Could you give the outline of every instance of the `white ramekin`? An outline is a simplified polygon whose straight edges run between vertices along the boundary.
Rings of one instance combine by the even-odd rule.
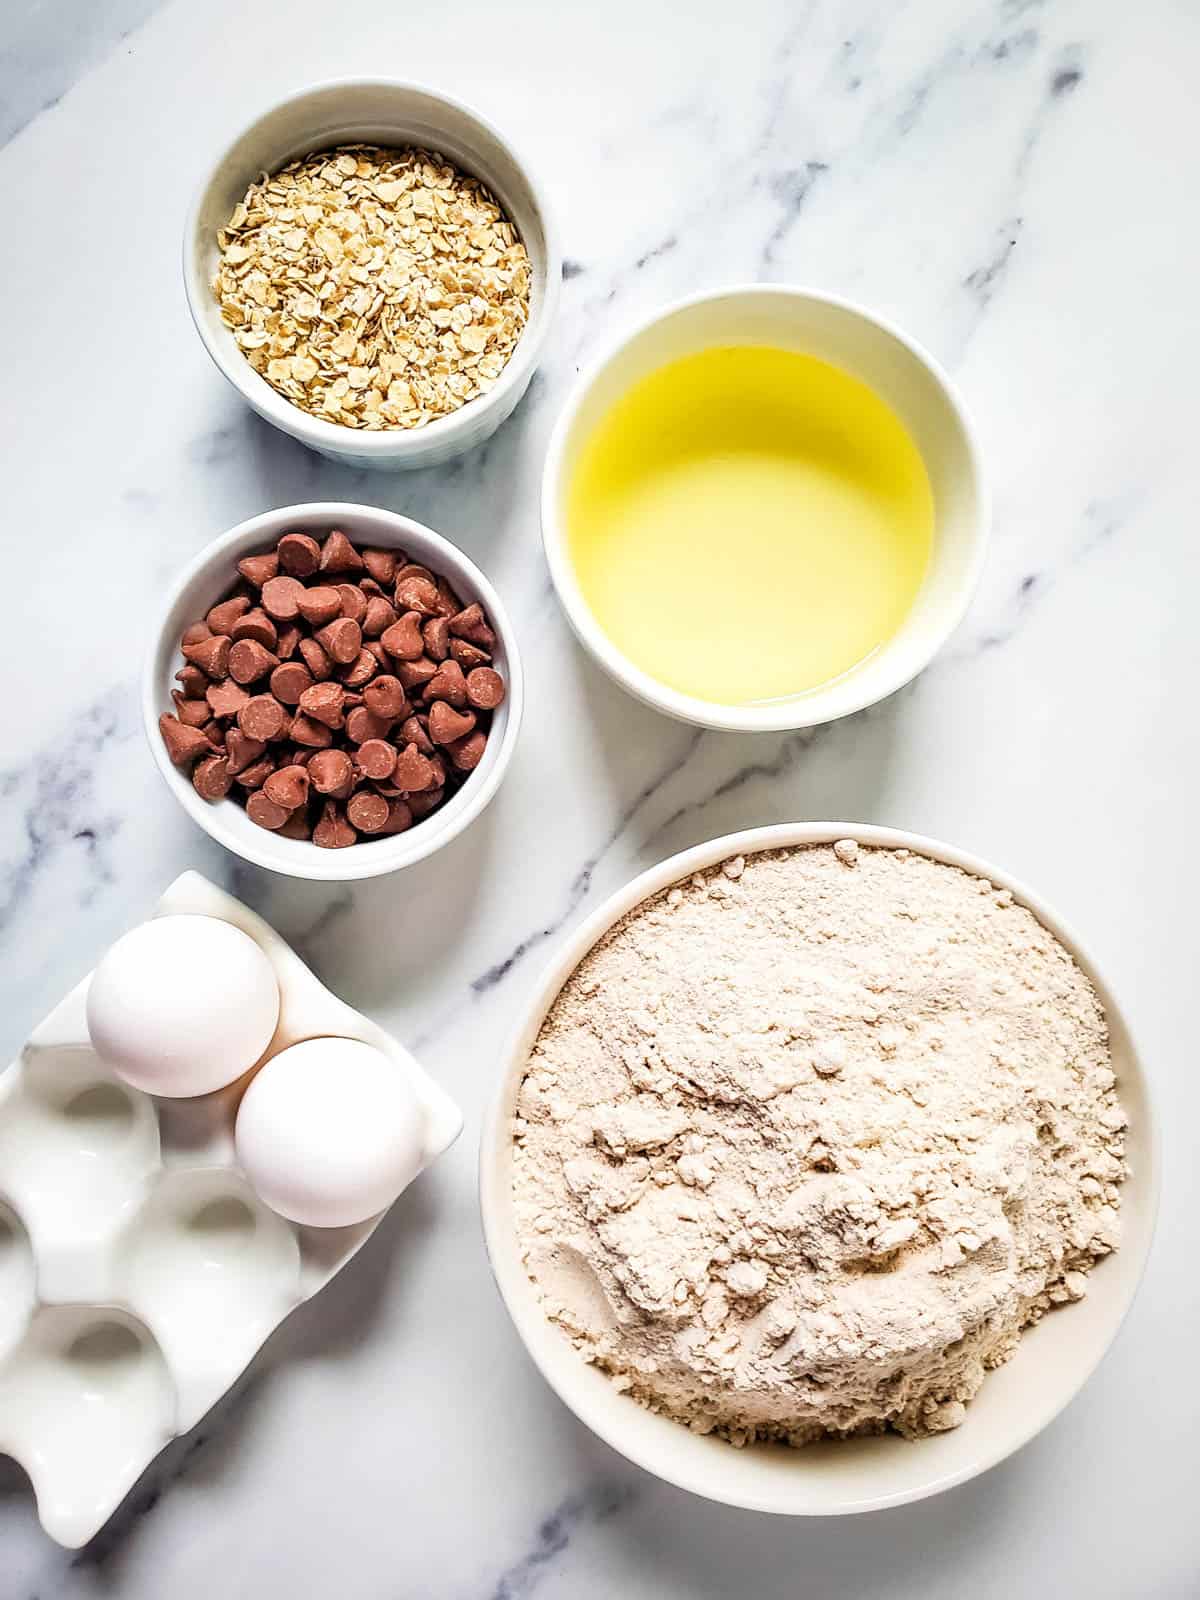
[[[874,315],[841,299],[793,287],[752,285],[697,295],[653,316],[628,333],[579,379],[558,420],[545,461],[542,489],[542,527],[546,555],[555,587],[576,635],[599,663],[634,696],[673,717],[715,729],[761,731],[801,728],[834,720],[873,704],[903,686],[925,666],[962,619],[978,582],[986,543],[989,514],[971,424],[946,375],[919,345]],[[664,364],[708,348],[735,345],[769,345],[813,355],[845,370],[873,388],[905,422],[925,461],[935,501],[935,536],[930,568],[910,614],[897,634],[859,666],[828,684],[788,699],[745,705],[717,704],[683,694],[648,675],[618,649],[597,622],[581,590],[569,551],[565,501],[582,446],[606,412],[634,384]],[[736,530],[731,530],[731,557],[736,560]]]
[[[1065,1407],[1105,1355],[1130,1307],[1148,1256],[1157,1206],[1159,1161],[1149,1084],[1117,1001],[1077,938],[1053,911],[1011,876],[964,852],[934,840],[885,828],[858,824],[813,822],[764,827],[718,838],[676,855],[637,877],[603,904],[562,946],[544,972],[507,1049],[481,1140],[480,1189],[484,1232],[493,1271],[505,1304],[531,1357],[562,1401],[603,1440],[648,1472],[709,1499],[758,1511],[792,1515],[832,1515],[879,1509],[920,1499],[959,1484],[996,1464],[1031,1439]],[[1027,1332],[1011,1362],[989,1374],[960,1428],[916,1443],[891,1435],[816,1444],[799,1449],[763,1444],[740,1449],[641,1408],[578,1355],[566,1335],[547,1320],[520,1258],[512,1199],[511,1125],[529,1051],[562,984],[610,927],[642,901],[687,876],[735,855],[844,839],[886,848],[906,848],[966,870],[1011,891],[1066,948],[1094,985],[1106,1012],[1121,1100],[1130,1118],[1128,1152],[1132,1174],[1122,1187],[1122,1245],[1091,1274],[1087,1296]]]
[[[561,280],[561,255],[544,197],[527,168],[501,133],[473,109],[432,88],[381,78],[332,81],[299,91],[266,111],[232,141],[203,180],[186,222],[183,245],[184,283],[193,320],[213,362],[253,409],[270,422],[323,455],[357,466],[393,469],[427,467],[449,459],[485,441],[511,413],[529,386],[555,311]],[[218,264],[217,234],[252,181],[309,152],[356,141],[434,149],[485,183],[515,225],[529,254],[532,270],[530,313],[522,338],[492,389],[454,413],[415,430],[357,430],[312,416],[290,403],[251,367],[224,324],[211,288]]]
[[[256,865],[297,878],[342,882],[376,877],[412,865],[451,841],[481,814],[494,795],[513,755],[524,705],[522,668],[511,623],[496,590],[474,562],[442,536],[406,517],[387,510],[333,501],[283,507],[246,520],[207,545],[181,574],[165,598],[144,668],[141,689],[145,728],[155,762],[172,793],[195,822],[227,849]],[[158,727],[158,716],[173,709],[171,694],[181,662],[180,638],[184,629],[230,592],[237,581],[236,562],[246,555],[270,548],[287,530],[319,535],[339,527],[354,544],[400,549],[447,580],[466,603],[480,602],[496,634],[495,666],[505,679],[507,694],[494,715],[483,759],[458,791],[439,809],[404,832],[334,850],[320,848],[309,841],[285,839],[254,824],[233,798],[211,803],[198,796],[188,776],[169,761]]]

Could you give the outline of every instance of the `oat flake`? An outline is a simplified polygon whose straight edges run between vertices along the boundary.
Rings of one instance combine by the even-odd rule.
[[[306,412],[342,425],[366,429],[417,428],[454,411],[491,389],[516,347],[528,319],[531,273],[527,254],[514,226],[485,187],[432,151],[351,146],[307,156],[252,184],[217,237],[222,257],[213,287],[224,321],[251,365],[283,396]]]

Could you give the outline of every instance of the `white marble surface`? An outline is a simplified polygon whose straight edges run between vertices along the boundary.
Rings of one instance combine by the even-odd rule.
[[[0,150],[0,314],[6,454],[0,889],[6,1051],[183,866],[195,865],[263,910],[342,994],[405,1037],[468,1112],[466,1137],[402,1202],[336,1287],[292,1318],[229,1401],[163,1457],[90,1549],[71,1557],[41,1536],[21,1473],[0,1462],[0,1595],[6,1600],[95,1596],[486,1600],[667,1596],[1193,1596],[1200,1586],[1195,1484],[1197,1294],[1194,1017],[1197,592],[1195,389],[1200,222],[1194,202],[1200,12],[1186,0],[699,4],[362,0],[58,3],[5,10],[0,85],[10,139]],[[646,1478],[584,1433],[543,1386],[510,1330],[487,1273],[475,1208],[474,1144],[502,1040],[560,932],[643,864],[726,829],[798,816],[883,821],[947,837],[1025,876],[1085,932],[1136,1022],[1164,1113],[1166,1184],[1158,1244],[1140,1300],[1111,1356],[1064,1416],[1013,1460],[941,1499],[863,1519],[791,1525],[708,1506]],[[977,605],[956,640],[913,687],[875,711],[811,735],[754,739],[695,733],[630,702],[578,654],[552,596],[538,546],[535,494],[544,442],[570,375],[622,322],[682,292],[735,279],[800,280],[866,300],[908,327],[950,365],[978,419],[995,494],[995,549]],[[561,319],[535,390],[493,444],[454,468],[407,479],[354,474],[313,458],[245,412],[202,354],[184,309],[177,253],[184,207],[213,144],[271,97],[307,79],[365,70],[433,80],[480,104],[538,159],[560,212],[569,264]],[[464,544],[501,586],[521,631],[531,684],[527,728],[511,775],[488,816],[448,851],[398,878],[343,891],[296,885],[237,868],[173,807],[144,750],[133,694],[148,603],[201,542],[258,509],[327,495],[406,509]]]

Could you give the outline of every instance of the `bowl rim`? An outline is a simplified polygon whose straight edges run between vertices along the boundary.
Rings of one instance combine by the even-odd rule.
[[[890,696],[924,670],[963,620],[980,582],[990,537],[991,506],[977,434],[966,406],[945,369],[922,344],[885,317],[851,299],[798,284],[742,283],[696,292],[636,319],[611,339],[577,377],[559,411],[546,452],[541,482],[540,511],[543,546],[554,587],[576,637],[613,678],[640,701],[677,719],[712,729],[745,732],[797,730],[849,716]],[[839,710],[825,710],[829,690],[846,684],[848,675],[792,698],[749,706],[716,704],[675,690],[635,665],[606,635],[585,600],[568,553],[566,529],[558,511],[567,441],[584,402],[605,371],[650,330],[700,305],[742,298],[783,301],[801,301],[845,313],[895,341],[926,371],[940,391],[961,435],[969,468],[973,505],[970,561],[951,602],[946,605],[929,647],[910,669],[897,671],[882,689],[853,694]]]
[[[1161,1181],[1160,1132],[1151,1084],[1127,1017],[1087,947],[1065,921],[1023,882],[972,853],[931,837],[875,824],[813,821],[767,825],[718,836],[683,850],[642,871],[611,894],[561,944],[541,972],[506,1041],[501,1070],[486,1111],[480,1137],[478,1177],[482,1231],[494,1282],[529,1358],[561,1402],[599,1438],[630,1461],[664,1481],[714,1502],[776,1515],[823,1516],[855,1514],[916,1502],[968,1481],[995,1466],[1029,1442],[1068,1406],[1110,1351],[1138,1293],[1153,1246]],[[859,1494],[839,1503],[805,1506],[717,1488],[711,1472],[657,1462],[654,1449],[630,1444],[620,1404],[633,1404],[615,1390],[596,1404],[560,1377],[543,1353],[566,1337],[548,1322],[505,1228],[510,1193],[511,1139],[507,1128],[511,1097],[541,1023],[561,988],[585,956],[618,920],[650,897],[693,873],[739,854],[832,843],[851,838],[863,846],[907,850],[959,868],[1008,890],[1067,950],[1095,988],[1111,1028],[1119,1028],[1128,1044],[1127,1076],[1137,1081],[1146,1156],[1136,1178],[1144,1223],[1139,1259],[1110,1315],[1112,1322],[1093,1360],[1072,1373],[1054,1398],[1013,1426],[1011,1433],[981,1448],[975,1460],[931,1480],[882,1494]]]
[[[273,100],[222,142],[216,158],[207,165],[188,208],[182,238],[182,269],[186,299],[193,324],[213,364],[259,415],[315,450],[343,453],[350,448],[364,460],[390,461],[423,454],[434,446],[452,453],[471,446],[479,417],[502,407],[509,396],[519,396],[534,373],[555,315],[561,287],[562,259],[557,223],[535,168],[490,119],[469,103],[433,85],[412,80],[372,75],[320,79]],[[452,412],[415,429],[355,429],[310,415],[277,392],[232,344],[214,338],[207,318],[212,294],[199,266],[200,214],[213,180],[233,149],[252,134],[260,124],[284,108],[330,92],[354,92],[366,89],[425,95],[473,123],[497,142],[523,177],[533,201],[545,242],[546,266],[537,317],[528,320],[517,345],[491,389]]]
[[[497,791],[515,752],[524,709],[524,671],[512,623],[495,587],[475,561],[443,535],[405,514],[379,507],[343,501],[313,501],[278,507],[243,520],[202,547],[172,580],[156,613],[143,661],[140,689],[143,725],[153,760],[172,794],[195,823],[232,854],[262,868],[289,877],[316,882],[353,882],[384,876],[416,864],[456,838],[483,812]],[[495,759],[474,793],[455,818],[421,838],[422,825],[377,843],[377,850],[342,849],[320,852],[320,869],[277,859],[268,842],[275,837],[265,830],[261,847],[255,838],[244,844],[228,837],[220,821],[221,806],[204,802],[169,760],[158,729],[158,718],[168,707],[162,705],[157,660],[167,635],[167,621],[185,591],[229,552],[278,535],[300,519],[328,520],[330,524],[363,519],[402,538],[413,533],[431,543],[450,581],[464,573],[477,590],[504,649],[507,671],[503,729]],[[460,792],[464,794],[477,774],[472,773]]]

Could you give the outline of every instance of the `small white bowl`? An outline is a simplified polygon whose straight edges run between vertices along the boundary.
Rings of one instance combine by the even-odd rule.
[[[715,1501],[764,1512],[792,1515],[835,1515],[878,1509],[917,1500],[964,1482],[1009,1456],[1050,1422],[1076,1394],[1114,1340],[1141,1278],[1152,1239],[1158,1192],[1158,1149],[1147,1079],[1117,1001],[1074,934],[1049,907],[1013,878],[963,851],[921,836],[861,824],[811,822],[759,828],[719,838],[674,856],[635,878],[600,907],[564,944],[545,972],[510,1042],[480,1143],[480,1195],[486,1244],[499,1290],[528,1352],[560,1399],[603,1440],[641,1467],[667,1481]],[[511,1124],[530,1048],[563,983],[609,928],[641,902],[676,882],[738,854],[832,842],[845,837],[882,848],[908,848],[1006,887],[1062,943],[1094,985],[1107,1016],[1113,1061],[1123,1106],[1129,1114],[1128,1155],[1132,1171],[1121,1192],[1122,1245],[1090,1274],[1088,1296],[1027,1331],[1012,1361],[988,1375],[959,1429],[915,1442],[892,1435],[823,1442],[800,1448],[761,1444],[739,1449],[642,1408],[579,1356],[564,1333],[548,1321],[520,1259],[512,1198]]]
[[[497,790],[515,749],[523,708],[523,676],[512,625],[496,591],[477,565],[445,538],[409,518],[387,510],[339,502],[283,507],[244,521],[209,544],[180,575],[166,597],[143,672],[142,703],[145,728],[155,762],[172,793],[196,823],[227,849],[256,865],[297,878],[341,882],[372,878],[410,866],[451,841],[482,813]],[[493,661],[506,682],[506,698],[494,713],[484,757],[462,786],[443,806],[404,832],[334,850],[320,848],[309,841],[286,839],[256,825],[233,799],[207,803],[196,792],[188,775],[170,762],[158,728],[158,716],[173,709],[171,694],[182,660],[179,640],[184,629],[228,594],[238,580],[235,564],[244,556],[270,548],[288,530],[320,535],[339,527],[354,544],[399,549],[447,580],[466,603],[480,602],[498,638]]]
[[[436,465],[482,443],[507,419],[529,386],[555,311],[561,282],[561,255],[545,200],[526,166],[500,132],[475,111],[448,95],[420,85],[383,79],[348,79],[316,85],[293,94],[260,116],[228,146],[201,185],[185,226],[183,249],[184,283],[193,320],[213,362],[253,409],[270,422],[321,454],[357,466],[392,470]],[[432,149],[484,182],[515,226],[528,252],[532,273],[529,319],[520,341],[493,388],[454,413],[417,429],[364,430],[325,421],[291,404],[253,369],[223,322],[211,286],[218,266],[217,230],[224,226],[251,182],[302,155],[343,144],[361,142]]]
[[[553,582],[578,639],[620,684],[642,701],[678,719],[717,729],[752,731],[795,729],[831,721],[877,702],[904,685],[924,667],[962,619],[977,585],[986,545],[988,514],[977,449],[969,420],[945,373],[918,344],[873,314],[840,299],[793,287],[753,285],[706,293],[681,302],[634,328],[578,380],[555,426],[544,468],[541,511],[544,545]],[[935,504],[934,545],[928,574],[901,629],[868,659],[830,683],[786,699],[745,705],[724,705],[689,696],[659,682],[630,661],[602,630],[582,593],[569,551],[565,502],[581,449],[608,410],[638,381],[668,363],[711,347],[762,345],[803,352],[840,368],[866,383],[899,415],[917,444],[929,476]]]

